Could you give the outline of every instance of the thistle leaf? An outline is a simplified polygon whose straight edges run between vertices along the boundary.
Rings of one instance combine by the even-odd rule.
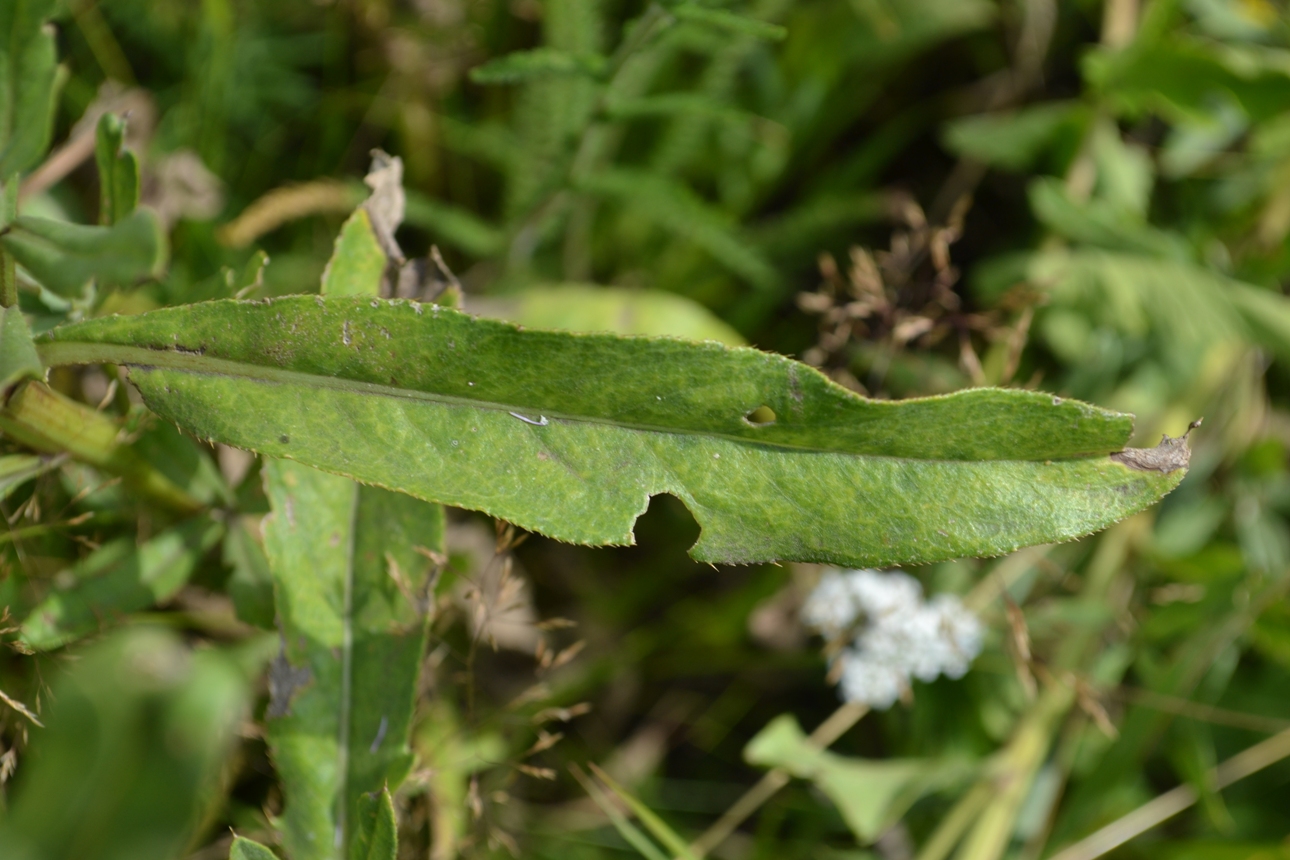
[[[672,493],[686,503],[703,530],[691,554],[700,561],[746,563],[788,559],[869,566],[990,555],[1088,534],[1155,502],[1180,482],[1185,470],[1145,471],[1111,460],[1131,436],[1132,417],[1034,391],[980,389],[920,400],[881,403],[856,396],[803,364],[755,350],[673,340],[535,331],[409,301],[301,296],[256,303],[224,301],[80,323],[42,335],[38,347],[46,364],[111,362],[125,366],[152,409],[198,436],[284,458],[425,499],[480,510],[560,540],[584,544],[630,545],[633,525],[653,494]]]

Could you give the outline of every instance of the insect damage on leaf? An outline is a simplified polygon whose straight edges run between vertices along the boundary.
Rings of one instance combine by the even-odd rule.
[[[1188,446],[1188,438],[1192,430],[1201,425],[1202,419],[1198,419],[1189,425],[1187,430],[1181,437],[1171,437],[1162,434],[1162,440],[1156,447],[1148,449],[1129,448],[1111,455],[1111,459],[1128,467],[1140,471],[1156,471],[1166,474],[1188,467],[1190,459],[1190,450]]]

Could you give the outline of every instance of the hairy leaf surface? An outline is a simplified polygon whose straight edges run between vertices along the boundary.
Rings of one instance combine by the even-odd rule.
[[[879,402],[858,397],[803,364],[757,350],[671,340],[523,330],[431,305],[371,299],[292,297],[261,303],[226,301],[82,323],[47,333],[38,348],[51,364],[109,361],[133,367],[132,378],[154,410],[202,437],[283,457],[423,498],[484,511],[560,540],[588,544],[631,544],[633,523],[656,493],[672,493],[687,503],[703,530],[692,554],[700,560],[744,563],[789,559],[868,565],[994,554],[1089,533],[1152,503],[1180,482],[1183,473],[1130,468],[1105,456],[1122,449],[1132,430],[1132,417],[1035,392],[982,389],[922,400]]]

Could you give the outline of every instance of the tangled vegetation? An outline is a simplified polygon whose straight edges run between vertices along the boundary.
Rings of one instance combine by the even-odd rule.
[[[0,514],[0,855],[6,858],[382,858],[1085,860],[1105,856],[1202,860],[1289,857],[1290,409],[1290,15],[1278,0],[767,0],[623,2],[576,0],[5,0],[0,13]]]

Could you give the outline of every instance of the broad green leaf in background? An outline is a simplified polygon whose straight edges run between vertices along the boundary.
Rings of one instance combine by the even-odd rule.
[[[610,332],[626,335],[672,336],[694,341],[713,340],[732,346],[744,345],[744,340],[736,331],[697,302],[675,294],[661,291],[573,284],[529,288],[503,297],[469,298],[464,309],[470,312],[535,328],[590,332]]]
[[[45,22],[54,12],[55,0],[6,0],[0,7],[0,65],[0,176],[7,177],[15,171],[27,171],[39,161],[48,147],[52,130],[58,85],[57,49],[54,30]]]
[[[0,236],[0,247],[11,254],[41,284],[58,295],[76,297],[90,279],[97,279],[100,284],[131,284],[158,278],[164,273],[168,254],[168,244],[165,232],[155,214],[147,209],[138,209],[111,227],[82,225],[36,217],[20,216],[14,220],[10,230]]]
[[[131,377],[155,411],[200,437],[279,456],[430,500],[478,509],[564,541],[587,544],[630,544],[633,524],[655,493],[672,493],[685,502],[703,529],[692,554],[699,560],[746,563],[790,559],[869,565],[995,554],[1090,533],[1154,502],[1180,482],[1186,458],[1144,470],[1106,456],[1122,449],[1132,430],[1132,417],[1030,391],[981,389],[921,400],[869,402],[785,357],[716,344],[523,330],[439,307],[408,302],[304,296],[257,303],[226,301],[69,325],[42,336],[39,349],[47,364],[111,362],[132,367]]]
[[[196,821],[198,804],[211,787],[247,710],[248,688],[242,669],[219,649],[190,650],[175,634],[160,629],[144,627],[124,630],[86,652],[54,681],[44,730],[35,736],[18,772],[8,816],[0,820],[0,842],[5,860],[165,860],[182,855]]]
[[[425,642],[432,563],[425,553],[443,552],[443,508],[287,461],[269,461],[265,467],[266,487],[273,510],[264,527],[266,550],[274,579],[283,652],[271,670],[268,744],[284,786],[285,809],[279,826],[291,860],[344,857],[353,840],[363,794],[398,785],[412,766],[407,740]]]
[[[837,806],[847,824],[862,842],[872,842],[905,814],[920,797],[970,777],[974,768],[970,763],[931,759],[899,759],[869,760],[845,757],[813,747],[795,719],[789,715],[782,715],[772,721],[749,742],[743,753],[747,762],[758,766],[783,768],[796,777],[812,780]]]
[[[126,120],[111,113],[105,113],[100,119],[97,127],[95,154],[100,186],[100,200],[99,221],[101,225],[109,226],[127,218],[138,206],[140,187],[138,160],[132,152],[124,149]]]
[[[220,523],[200,517],[177,526],[136,547],[130,538],[119,538],[105,545],[53,578],[53,590],[31,612],[22,625],[19,639],[32,649],[47,650],[64,645],[95,631],[103,624],[169,599],[185,584],[203,554],[218,542],[225,529]]]

